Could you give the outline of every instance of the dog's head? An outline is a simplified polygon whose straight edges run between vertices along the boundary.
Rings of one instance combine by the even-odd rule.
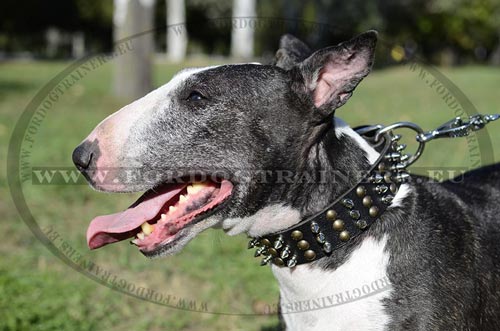
[[[87,234],[89,247],[96,248],[112,242],[134,237],[134,242],[145,255],[154,256],[176,252],[198,233],[209,227],[223,226],[227,231],[237,233],[236,229],[248,230],[249,217],[270,208],[281,200],[283,206],[290,202],[285,199],[287,188],[276,184],[277,172],[299,173],[306,166],[308,153],[321,134],[330,127],[334,110],[346,102],[359,82],[368,74],[372,65],[377,33],[369,31],[347,42],[312,53],[305,44],[288,35],[283,37],[273,65],[237,64],[182,70],[170,82],[118,111],[101,122],[73,153],[73,161],[95,189],[111,192],[147,192],[125,212],[98,217],[92,221]],[[277,224],[278,220],[266,219],[268,231],[287,227],[287,223]],[[288,223],[296,222],[301,218],[298,213],[286,217],[295,218]]]

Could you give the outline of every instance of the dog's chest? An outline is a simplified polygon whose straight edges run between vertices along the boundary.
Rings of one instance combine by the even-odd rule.
[[[383,306],[383,299],[388,297],[390,293],[386,272],[389,256],[384,250],[386,237],[379,242],[369,236],[362,243],[341,266],[332,271],[327,271],[305,265],[299,266],[292,272],[286,268],[273,267],[273,272],[280,285],[282,315],[287,327],[286,331],[299,330],[371,330],[375,331],[384,330],[389,320]]]

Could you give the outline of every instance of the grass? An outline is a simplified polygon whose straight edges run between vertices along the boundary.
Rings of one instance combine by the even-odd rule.
[[[85,233],[88,222],[96,215],[113,212],[125,208],[137,195],[108,195],[95,192],[86,186],[36,186],[25,184],[23,188],[30,208],[41,227],[51,226],[67,242],[66,253],[70,247],[84,258],[106,268],[111,273],[136,286],[148,287],[165,295],[170,294],[174,305],[181,299],[204,304],[211,311],[249,314],[262,311],[262,306],[277,304],[278,288],[269,268],[260,268],[246,247],[246,238],[225,236],[221,231],[207,231],[191,242],[180,255],[158,260],[148,261],[133,247],[124,242],[90,253],[85,246]],[[12,203],[6,185],[6,171],[2,166],[0,176],[0,212],[3,217],[0,227],[3,237],[0,245],[0,330],[196,330],[274,330],[277,323],[276,316],[237,316],[190,312],[165,307],[130,297],[103,286],[65,265],[40,243],[23,223]],[[336,112],[354,126],[369,123],[389,123],[402,120],[416,121],[426,129],[433,128],[454,116],[437,91],[406,66],[373,72],[361,85],[347,105]],[[101,119],[121,107],[125,103],[110,96],[111,66],[107,64],[90,74],[67,91],[54,105],[37,134],[31,159],[32,165],[53,166],[70,166],[72,150]],[[6,160],[6,149],[13,126],[28,103],[45,83],[66,67],[68,63],[51,62],[13,63],[0,64],[0,160]],[[462,90],[481,113],[498,112],[500,77],[500,69],[488,67],[466,67],[458,69],[441,69],[443,73]],[[430,143],[418,166],[453,166],[469,168],[475,163],[465,139]],[[155,67],[155,85],[165,83],[182,66],[164,65]],[[500,131],[494,123],[488,132],[493,142],[500,141]],[[500,160],[500,147],[494,146],[492,159]]]

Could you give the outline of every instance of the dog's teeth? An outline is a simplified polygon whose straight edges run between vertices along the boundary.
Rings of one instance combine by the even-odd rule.
[[[177,209],[178,208],[174,206],[170,206],[169,209],[169,214],[171,212],[175,212]],[[163,213],[162,217],[164,215]],[[166,215],[165,216],[166,218]]]
[[[201,190],[207,186],[207,184],[203,182],[196,182],[187,187],[187,190],[188,194],[193,194],[197,193]]]
[[[180,195],[179,200],[180,203],[185,203],[188,199],[186,196],[182,195]]]
[[[136,245],[138,245],[138,240],[136,239],[133,240],[129,243]]]
[[[166,220],[167,216],[166,214],[161,214],[161,220]],[[171,209],[172,207],[171,205],[169,211],[173,211]]]
[[[137,238],[140,240],[143,240],[145,237],[144,233],[142,231],[137,234]]]
[[[151,234],[153,232],[154,228],[155,227],[147,222],[144,222],[141,226],[142,229],[144,234],[147,235]]]

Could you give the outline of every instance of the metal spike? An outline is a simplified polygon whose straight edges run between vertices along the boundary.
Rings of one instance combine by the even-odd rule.
[[[385,185],[378,185],[377,187],[376,185],[375,191],[379,194],[383,194],[387,192],[388,191],[388,187]]]
[[[401,156],[400,161],[403,162],[407,161],[409,159],[409,155],[407,154],[405,154]]]
[[[292,267],[296,266],[297,262],[295,255],[294,257],[293,257],[287,261],[287,267],[293,268]]]
[[[370,182],[375,183],[381,183],[383,180],[383,176],[381,174],[377,173],[375,174],[369,178]]]
[[[248,249],[251,249],[257,246],[260,246],[258,245],[259,243],[259,239],[255,238],[253,238],[253,239],[249,241],[248,245]]]
[[[283,243],[283,238],[281,236],[273,243],[273,247],[276,249],[280,249],[282,247]]]
[[[311,232],[315,234],[316,234],[320,231],[320,227],[319,226],[316,222],[312,221],[310,227],[311,225]]]
[[[316,236],[316,238],[317,242],[321,244],[323,244],[324,243],[326,239],[325,235],[321,232]]]
[[[396,149],[397,152],[400,152],[406,149],[407,145],[405,144],[401,144],[397,146]]]
[[[270,261],[272,258],[272,256],[270,255],[266,257],[261,260],[260,265],[263,266],[267,265]]]
[[[398,134],[394,135],[391,139],[391,141],[398,141],[400,140],[402,136]]]
[[[325,242],[323,246],[323,250],[328,254],[332,252],[332,247],[331,243],[327,242]]]
[[[351,210],[349,213],[350,217],[356,220],[360,218],[360,212],[357,210]]]
[[[283,260],[284,259],[288,258],[290,254],[290,250],[289,246],[287,246],[281,251],[280,256]]]
[[[257,257],[261,255],[266,251],[266,247],[262,247],[258,248],[255,252],[254,257]]]
[[[398,182],[406,182],[410,177],[410,175],[409,174],[405,172],[400,172],[402,173],[398,173],[395,177],[395,180]]]
[[[381,198],[382,202],[386,204],[390,204],[394,198],[394,196],[393,196],[389,194],[390,195],[387,195]]]
[[[350,199],[344,198],[346,199],[342,199],[341,202],[343,206],[349,209],[352,209],[354,206],[354,202]]]
[[[392,152],[387,154],[383,157],[388,160],[395,161],[399,160],[401,158],[401,154],[397,152]]]
[[[358,228],[362,230],[366,228],[368,224],[367,223],[365,220],[358,220],[356,223],[356,224],[358,227]]]
[[[406,168],[406,164],[404,163],[399,163],[392,165],[390,168],[390,170],[400,171],[405,169]]]

